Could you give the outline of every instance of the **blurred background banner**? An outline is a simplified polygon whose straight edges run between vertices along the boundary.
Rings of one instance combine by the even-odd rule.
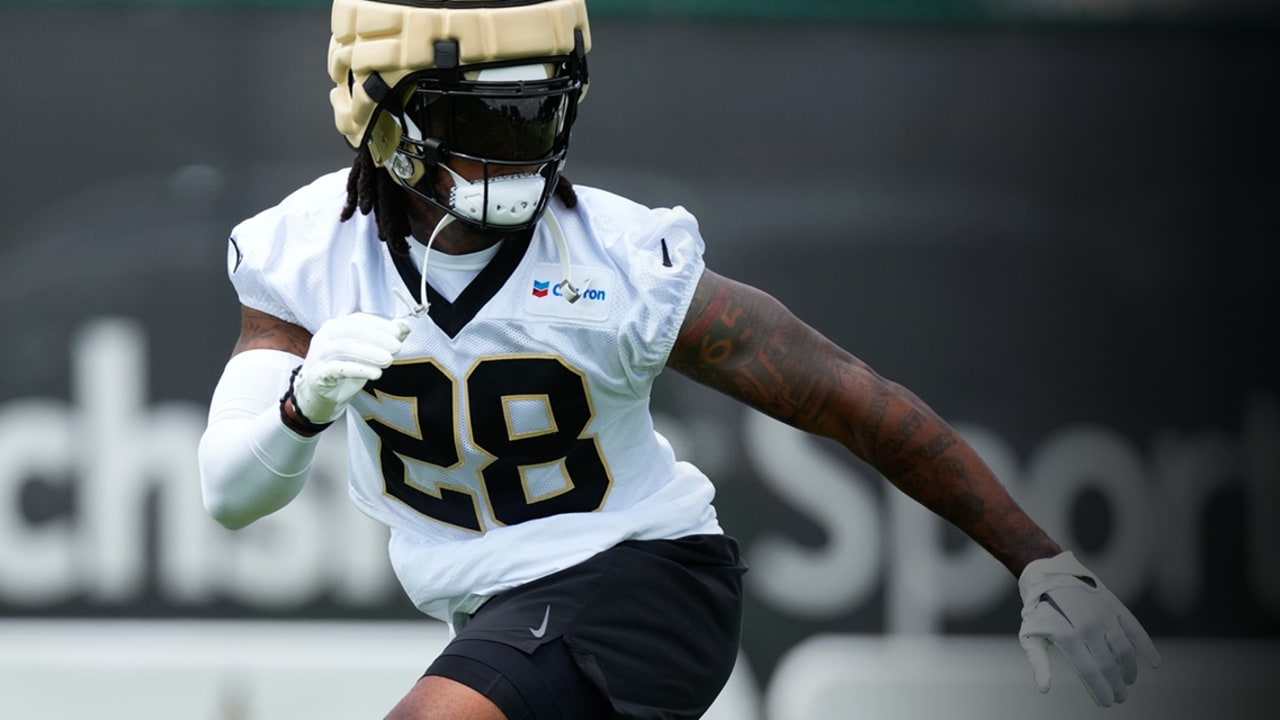
[[[1280,386],[1275,356],[1280,190],[1279,4],[1236,0],[812,2],[592,0],[592,87],[574,134],[567,176],[657,206],[684,205],[701,220],[710,267],[773,293],[820,331],[926,399],[974,443],[1032,515],[1102,575],[1175,659],[1146,699],[1140,683],[1126,717],[1194,718],[1230,694],[1239,716],[1276,717],[1278,702],[1262,691],[1280,641]],[[292,506],[243,532],[227,533],[207,518],[200,503],[195,451],[212,389],[239,331],[236,299],[225,273],[226,236],[233,225],[352,156],[333,126],[327,96],[328,2],[303,1],[0,2],[6,33],[0,245],[0,645],[0,719],[36,717],[28,677],[64,678],[115,662],[78,645],[77,638],[159,637],[132,666],[142,685],[176,653],[221,652],[204,624],[251,629],[308,657],[311,638],[355,622],[369,629],[359,653],[382,655],[384,630],[422,622],[396,586],[385,559],[385,533],[349,507],[341,433],[326,433],[314,481]],[[1003,717],[999,698],[1039,701],[1015,640],[1019,604],[1013,580],[992,560],[831,444],[789,429],[673,375],[659,380],[653,407],[677,451],[715,478],[723,525],[742,540],[751,566],[743,658],[727,717],[839,717],[831,708],[880,687],[874,668],[925,667],[919,685],[947,692],[948,662],[970,657],[1000,670],[972,681],[995,695],[974,717]],[[202,685],[199,718],[285,718],[266,708]],[[1052,693],[1068,718],[1093,708],[1064,668]],[[396,681],[404,689],[433,656],[433,635]],[[1247,659],[1239,675],[1220,670],[1233,656]],[[867,701],[893,716],[884,692]]]

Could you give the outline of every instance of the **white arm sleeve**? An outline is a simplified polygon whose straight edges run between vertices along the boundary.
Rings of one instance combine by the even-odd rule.
[[[290,373],[302,360],[294,354],[276,350],[254,349],[235,355],[227,364],[213,394],[207,427],[199,442],[198,459],[204,505],[211,516],[227,528],[238,529],[287,505],[301,491],[309,472],[319,436],[305,437],[284,426],[279,413],[279,400],[286,390]]]

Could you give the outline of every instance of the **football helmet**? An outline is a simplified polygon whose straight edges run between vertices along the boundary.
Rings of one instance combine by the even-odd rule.
[[[353,148],[367,147],[375,163],[410,192],[464,222],[486,229],[517,230],[533,227],[541,215],[563,168],[570,132],[588,83],[586,60],[590,37],[584,0],[334,0],[328,70],[335,85],[330,94],[337,128]],[[462,166],[479,179],[467,180],[458,171]]]

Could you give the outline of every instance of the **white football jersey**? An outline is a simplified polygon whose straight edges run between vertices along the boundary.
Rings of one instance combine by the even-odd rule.
[[[395,363],[355,398],[348,411],[350,495],[357,507],[390,527],[390,560],[406,593],[423,612],[446,621],[456,612],[471,612],[488,596],[573,565],[622,541],[721,532],[712,504],[713,486],[702,472],[675,457],[667,441],[654,430],[649,409],[651,384],[664,366],[703,269],[703,244],[695,219],[683,209],[650,209],[600,190],[577,186],[579,206],[568,210],[554,198],[550,206],[563,229],[575,285],[587,288],[574,304],[560,293],[561,258],[544,219],[528,245],[511,238],[452,303],[429,288],[430,313],[408,318],[412,328]],[[242,303],[315,332],[325,320],[355,312],[405,317],[408,297],[418,295],[420,272],[411,260],[395,257],[377,237],[374,218],[359,215],[340,223],[337,216],[346,199],[346,170],[324,176],[233,230],[228,271]]]

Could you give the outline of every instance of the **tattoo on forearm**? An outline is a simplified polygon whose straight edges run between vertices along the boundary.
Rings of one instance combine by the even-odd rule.
[[[947,424],[910,392],[892,383],[877,383],[872,398],[864,402],[865,410],[853,436],[845,442],[852,448],[860,448],[868,461],[899,489],[964,532],[999,559],[1015,574],[1032,559],[1061,550],[1015,503],[978,457]]]
[[[833,346],[793,317],[781,304],[761,292],[712,276],[699,285],[668,364],[703,385],[720,390],[776,418],[804,430],[838,439],[905,493],[958,527],[1016,572],[1031,559],[1055,551],[1057,547],[1011,499],[973,450],[940,418],[908,390],[882,378],[855,357]]]
[[[867,413],[862,423],[861,431],[863,436],[869,438],[878,438],[889,407],[889,395],[884,392],[878,392],[872,400]],[[880,453],[874,442],[868,445],[864,444],[870,460],[874,463],[879,457]]]
[[[907,442],[913,438],[919,431],[923,424],[925,419],[923,414],[913,408],[905,418],[901,421],[887,440],[879,446],[878,451],[886,456],[895,455],[899,453]]]
[[[911,455],[922,460],[933,460],[939,457],[948,449],[956,445],[957,441],[953,434],[949,431],[943,431],[926,443],[912,450]]]
[[[898,458],[882,464],[877,469],[890,481],[910,496],[915,497],[921,494],[928,485],[928,478],[918,469],[915,461],[905,458]]]
[[[985,502],[973,489],[973,482],[964,464],[960,460],[953,458],[943,458],[936,463],[939,493],[952,493],[946,500],[949,520],[962,529],[974,532],[985,520]]]

